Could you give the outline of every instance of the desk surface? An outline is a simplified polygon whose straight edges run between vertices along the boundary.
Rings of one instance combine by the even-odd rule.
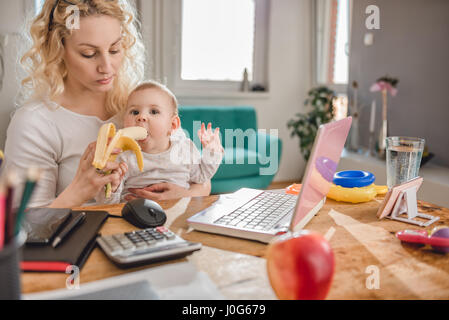
[[[333,283],[327,299],[449,299],[449,255],[436,253],[425,247],[417,248],[407,244],[403,244],[393,236],[399,230],[420,228],[411,225],[387,219],[379,221],[376,214],[381,198],[357,205],[338,202],[328,199],[325,205],[305,228],[330,236],[330,242],[336,258],[336,268]],[[186,258],[147,266],[121,270],[107,259],[98,247],[93,252],[80,272],[80,283],[88,282],[163,264],[189,260],[195,264],[199,270],[206,272],[225,297],[232,299],[271,299],[275,298],[267,277],[264,256],[268,245],[253,241],[205,233],[191,230],[186,223],[186,219],[216,201],[218,196],[190,198],[160,202],[168,217],[166,226],[186,240],[203,243],[203,248]],[[28,272],[22,274],[23,293],[29,293],[64,288],[68,275],[63,273],[42,273]],[[449,209],[419,201],[419,208],[421,212],[439,216],[440,220],[427,229],[442,225],[449,225]],[[122,219],[109,219],[100,231],[104,235],[137,229]],[[83,210],[106,210],[113,214],[119,214],[123,205],[83,208]],[[375,281],[376,273],[379,281]]]

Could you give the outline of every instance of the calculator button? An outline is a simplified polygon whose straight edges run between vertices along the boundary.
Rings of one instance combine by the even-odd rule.
[[[138,242],[140,243],[136,243],[136,247],[139,248],[146,247],[147,246],[146,242]]]
[[[148,240],[147,243],[148,245],[152,245],[156,244],[157,241],[154,239],[150,239],[152,240]]]
[[[157,227],[156,230],[161,233],[167,232],[169,230],[162,226],[159,227]]]
[[[123,248],[119,247],[116,248],[111,250],[110,253],[111,255],[115,255],[123,252]]]
[[[163,234],[168,238],[166,239],[169,239],[170,240],[175,238],[177,236],[172,232],[167,232]]]

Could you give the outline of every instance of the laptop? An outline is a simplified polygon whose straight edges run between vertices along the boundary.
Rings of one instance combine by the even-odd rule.
[[[302,229],[323,206],[334,176],[352,121],[351,116],[341,120],[322,125],[319,127],[303,179],[302,185],[299,195],[293,195],[274,191],[243,188],[231,194],[221,195],[217,201],[211,206],[189,218],[187,222],[195,230],[259,241],[267,244],[275,237],[288,232],[296,232]]]

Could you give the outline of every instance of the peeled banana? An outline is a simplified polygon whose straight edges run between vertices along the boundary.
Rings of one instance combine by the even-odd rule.
[[[135,140],[142,140],[146,138],[148,133],[145,128],[139,127],[128,127],[117,131],[113,123],[109,123],[103,125],[100,129],[98,135],[94,159],[92,165],[99,170],[103,169],[108,161],[112,162],[116,160],[117,154],[112,154],[114,149],[120,149],[123,151],[132,150],[136,157],[138,166],[140,171],[143,171],[143,158],[140,146]],[[109,183],[106,187],[106,198],[109,198],[111,193],[111,187]]]

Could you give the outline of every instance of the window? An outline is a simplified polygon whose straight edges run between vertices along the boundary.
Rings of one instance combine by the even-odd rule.
[[[348,72],[349,26],[349,14],[350,0],[317,0],[315,3],[315,45],[315,56],[316,60],[315,67],[315,74],[316,82],[320,84],[335,85],[347,85],[348,81]]]
[[[316,0],[314,3],[314,15],[315,21],[314,28],[315,52],[314,57],[315,61],[314,66],[314,82],[316,86],[324,85],[335,91],[337,97],[334,102],[334,118],[338,120],[347,116],[348,112],[348,101],[347,92],[348,88],[349,66],[350,14],[351,0]]]
[[[178,95],[185,96],[202,96],[210,94],[227,96],[231,92],[240,92],[244,69],[247,69],[250,86],[259,85],[267,88],[267,55],[268,9],[269,0],[193,0],[147,1],[141,1],[142,15],[142,22],[145,30],[149,55],[151,60],[148,76],[165,83]]]
[[[246,67],[251,82],[252,78],[254,47],[255,7],[254,0],[184,0],[182,12],[182,37],[181,60],[181,80],[188,80],[237,81],[242,81],[242,74]]]
[[[332,63],[333,67],[333,72],[332,77],[333,83],[340,84],[344,84],[348,83],[348,35],[349,30],[348,26],[349,22],[348,16],[349,0],[338,0],[337,22],[335,28],[336,28],[334,61],[333,59]]]
[[[46,0],[34,0],[34,9],[35,9],[34,11],[36,15],[40,13],[45,1]]]

